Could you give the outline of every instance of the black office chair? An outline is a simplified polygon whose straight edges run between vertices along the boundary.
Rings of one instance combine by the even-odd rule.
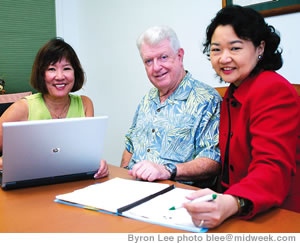
[[[0,117],[10,105],[14,103],[12,102],[8,103],[1,103],[0,106]]]

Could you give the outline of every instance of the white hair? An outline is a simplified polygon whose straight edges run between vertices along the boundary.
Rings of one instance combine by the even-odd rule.
[[[149,28],[140,35],[136,43],[138,48],[141,54],[141,46],[145,43],[152,45],[155,45],[166,39],[170,41],[172,49],[173,49],[175,53],[180,49],[180,44],[176,34],[173,29],[167,26],[154,26]]]

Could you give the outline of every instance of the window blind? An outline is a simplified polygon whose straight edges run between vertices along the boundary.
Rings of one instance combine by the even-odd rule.
[[[50,39],[56,36],[55,2],[55,0],[1,0],[0,3],[0,78],[5,79],[5,87],[6,93],[12,93],[28,91],[34,91],[29,84],[30,75],[34,58],[40,47],[46,43]]]

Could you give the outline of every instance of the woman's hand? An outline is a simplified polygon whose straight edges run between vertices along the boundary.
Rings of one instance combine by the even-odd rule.
[[[234,196],[225,194],[219,194],[209,189],[201,189],[191,194],[187,197],[190,201],[200,197],[211,194],[217,194],[217,199],[207,202],[187,202],[183,204],[183,207],[187,209],[188,213],[191,215],[194,225],[205,228],[213,228],[219,225],[226,219],[238,212],[238,207],[236,199]]]
[[[107,162],[105,160],[101,160],[100,162],[100,166],[97,172],[94,176],[95,179],[97,179],[108,176],[109,173],[108,168]]]

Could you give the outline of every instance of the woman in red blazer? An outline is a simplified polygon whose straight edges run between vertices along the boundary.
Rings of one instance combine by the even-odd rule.
[[[207,29],[204,51],[209,57],[213,67],[219,77],[230,85],[226,92],[221,108],[219,135],[222,164],[221,183],[220,187],[223,194],[218,195],[217,199],[210,202],[188,203],[184,205],[192,217],[194,224],[202,227],[211,228],[221,224],[226,218],[235,215],[248,219],[272,207],[281,207],[300,212],[300,145],[299,141],[300,129],[300,100],[294,87],[284,78],[274,71],[282,67],[281,52],[278,48],[281,39],[273,27],[265,23],[263,17],[253,9],[236,6],[229,6],[219,11]],[[216,193],[209,189],[196,191],[188,199],[194,199],[204,195]]]

